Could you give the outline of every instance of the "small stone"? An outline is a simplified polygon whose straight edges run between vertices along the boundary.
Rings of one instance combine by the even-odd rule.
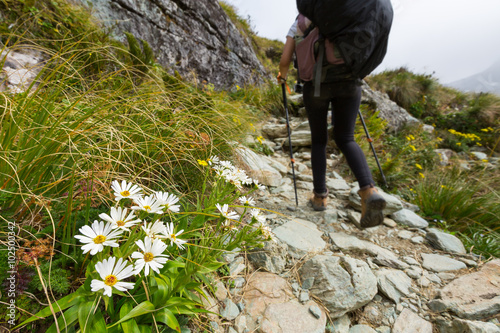
[[[310,278],[305,279],[302,285],[302,289],[308,290],[311,289],[314,284],[314,277],[310,277]]]
[[[300,293],[299,300],[301,303],[305,303],[305,302],[309,301],[310,297],[309,299],[309,292],[306,290],[304,290]]]
[[[388,227],[393,228],[397,227],[397,223],[393,220],[389,218],[385,217],[383,221],[383,224]]]
[[[226,299],[227,297],[227,291],[225,286],[223,282],[219,280],[219,281],[216,282],[215,289],[216,287],[215,296],[218,301],[222,301]]]
[[[451,258],[436,254],[431,254],[423,253],[421,254],[423,261],[422,266],[427,269],[436,272],[442,272],[458,270],[466,268],[466,265],[462,262]]]
[[[413,237],[413,233],[410,231],[407,230],[403,230],[399,232],[398,235],[399,238],[407,240]]]
[[[377,328],[376,327],[376,332],[381,333],[391,333],[391,328],[387,326],[381,326]]]
[[[300,286],[297,282],[293,282],[295,283],[292,283],[291,287],[292,287],[293,292],[298,292],[300,290]]]
[[[295,206],[287,206],[287,209],[290,211],[296,211],[297,209],[297,207]]]
[[[403,311],[404,309],[404,305],[403,307],[402,303],[398,304],[397,303],[396,310],[398,313],[399,313]]]
[[[421,236],[418,236],[411,238],[411,242],[415,244],[423,244],[424,242],[424,238]]]
[[[473,267],[477,267],[477,263],[476,261],[463,258],[459,258],[457,259],[463,262],[468,266]]]
[[[228,332],[229,333],[238,333],[233,327],[229,327]]]
[[[236,318],[240,313],[240,311],[237,305],[230,299],[226,299],[223,303],[222,310],[220,311],[220,315],[224,318],[228,320],[232,320]]]
[[[403,260],[404,261],[410,265],[417,265],[417,266],[419,265],[418,260],[417,262],[414,258],[407,256],[405,256],[402,258]]]
[[[322,313],[318,306],[314,305],[313,305],[309,307],[309,311],[313,314],[315,318],[319,319],[320,318]]]
[[[432,333],[433,331],[432,324],[425,320],[420,317],[412,311],[408,309],[404,309],[399,316],[393,326],[392,333]]]
[[[247,327],[246,316],[242,315],[239,315],[235,320],[235,327],[237,332],[239,333],[243,333]]]
[[[446,233],[432,227],[426,235],[426,238],[432,246],[440,250],[461,254],[465,254],[466,250],[463,244],[456,236]]]

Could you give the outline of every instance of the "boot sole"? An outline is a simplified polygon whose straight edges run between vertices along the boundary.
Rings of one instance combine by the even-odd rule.
[[[362,228],[368,228],[377,226],[381,224],[384,219],[383,210],[386,206],[386,202],[384,198],[380,195],[373,195],[372,197],[368,198],[366,203],[367,209],[364,217],[361,219],[360,224]]]

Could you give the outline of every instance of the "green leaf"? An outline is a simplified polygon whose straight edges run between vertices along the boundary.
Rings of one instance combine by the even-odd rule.
[[[92,317],[91,313],[93,312],[95,300],[91,301],[82,302],[78,307],[78,319],[80,327],[82,333],[89,332],[90,324]]]
[[[215,271],[222,266],[226,264],[216,261],[212,261],[214,262],[203,265],[201,269],[198,271],[202,274],[206,274]]]
[[[140,331],[136,321],[134,319],[130,319],[126,321],[121,323],[121,327],[122,327],[124,333],[139,333]],[[133,308],[133,305],[129,302],[127,302],[123,304],[123,305],[120,309],[120,318],[124,318],[128,313],[130,313]]]
[[[178,322],[173,312],[166,308],[163,308],[154,314],[154,316],[156,320],[165,324],[178,332],[181,332],[179,323]]]
[[[82,297],[78,294],[78,290],[77,292],[71,294],[64,297],[58,301],[52,304],[54,311],[58,312],[67,309],[67,308],[76,304],[81,301]],[[44,318],[52,314],[50,307],[46,307],[34,315],[12,329],[15,329],[26,324],[37,320],[41,318]]]
[[[151,333],[152,331],[151,325],[140,325],[139,327],[140,333]]]
[[[153,303],[156,307],[160,307],[164,305],[165,301],[167,300],[169,288],[167,284],[163,279],[156,277],[154,278],[157,284],[157,291],[153,293],[152,297],[152,301]]]
[[[153,304],[152,303],[148,301],[144,301],[131,310],[131,311],[117,322],[110,326],[108,328],[112,327],[125,321],[129,319],[149,313],[154,312],[155,308]]]
[[[65,311],[63,315],[58,317],[57,321],[61,332],[65,331],[65,330],[78,320],[78,311],[79,307],[80,306],[76,305],[72,307]],[[53,333],[57,332],[57,329],[55,323],[53,323],[46,332],[47,333]]]

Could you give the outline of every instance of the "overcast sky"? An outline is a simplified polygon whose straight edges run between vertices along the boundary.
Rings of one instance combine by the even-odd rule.
[[[439,79],[442,84],[461,79],[485,70],[500,59],[500,0],[392,0],[395,14],[386,58],[376,71],[406,66],[417,73],[432,74]],[[250,16],[252,25],[257,34],[264,37],[285,41],[285,36],[297,13],[295,0],[224,0],[236,7],[240,16],[245,17]]]

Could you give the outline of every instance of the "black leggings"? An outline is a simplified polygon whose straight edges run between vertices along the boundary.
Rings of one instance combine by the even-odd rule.
[[[326,147],[328,139],[327,124],[328,107],[331,101],[333,110],[332,121],[334,128],[334,139],[338,147],[345,156],[349,166],[358,181],[360,188],[374,183],[371,173],[366,161],[365,155],[354,139],[354,129],[360,104],[361,94],[361,86],[355,81],[341,81],[343,82],[322,83],[321,88],[320,97],[314,97],[314,87],[311,82],[305,82],[303,91],[304,101],[307,112],[312,138],[312,152],[311,150],[314,191],[319,194],[327,192],[325,180],[326,168]]]

